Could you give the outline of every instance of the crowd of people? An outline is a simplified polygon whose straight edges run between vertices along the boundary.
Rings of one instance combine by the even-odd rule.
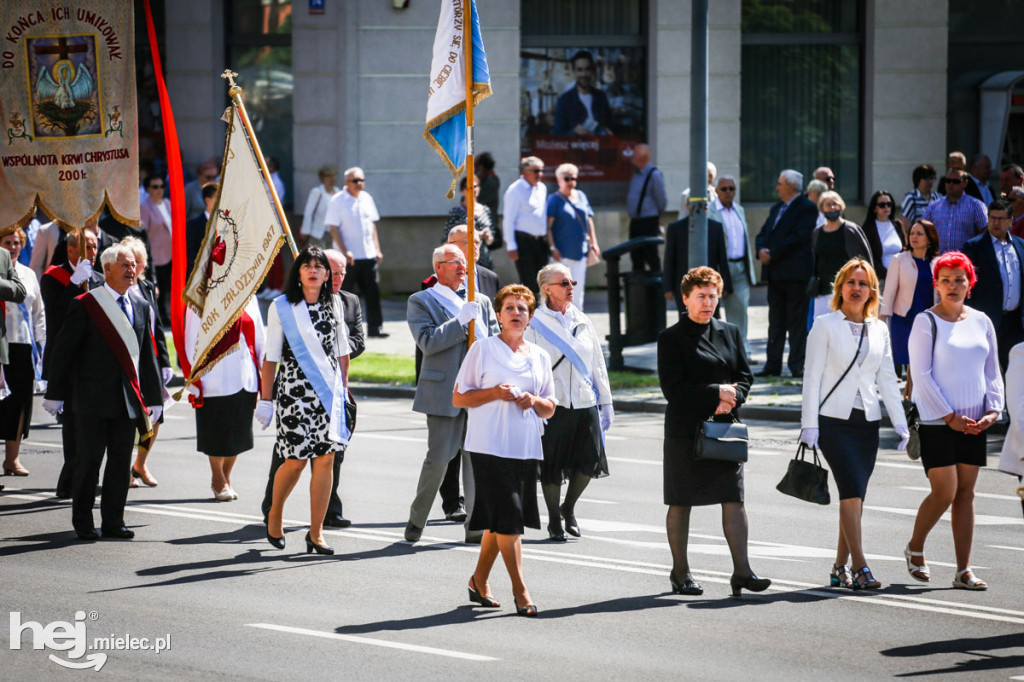
[[[687,550],[692,506],[721,505],[723,530],[733,562],[732,593],[765,591],[772,581],[756,576],[748,562],[743,463],[701,458],[694,436],[707,422],[736,423],[756,377],[780,375],[787,338],[789,371],[803,380],[800,442],[822,451],[839,491],[839,534],[829,584],[846,589],[881,588],[867,563],[862,532],[863,504],[879,448],[883,404],[903,450],[915,435],[930,486],[904,550],[911,579],[930,581],[924,546],[938,519],[950,509],[957,568],[952,586],[973,591],[988,587],[971,569],[975,482],[986,461],[986,432],[1007,407],[1011,423],[999,468],[1024,477],[1024,240],[1015,234],[1015,210],[1024,200],[1024,171],[1007,165],[999,191],[988,186],[991,162],[954,153],[938,190],[931,166],[916,167],[901,207],[887,189],[873,192],[862,225],[849,220],[831,169],[818,167],[805,192],[801,172],[783,169],[776,185],[779,200],[752,241],[734,177],[709,168],[708,266],[688,268],[688,215],[667,226],[663,276],[665,297],[676,302],[680,320],[658,336],[658,376],[666,401],[663,496],[674,594],[703,593],[691,570]],[[503,221],[498,221],[499,182],[491,155],[481,155],[481,174],[461,179],[461,203],[452,209],[420,290],[408,298],[406,320],[418,351],[414,411],[426,415],[428,443],[403,536],[419,542],[439,492],[446,519],[464,524],[465,542],[480,545],[479,561],[467,585],[471,602],[499,608],[488,578],[499,553],[511,577],[516,612],[528,617],[539,613],[523,577],[521,535],[541,526],[538,481],[546,512],[548,541],[562,543],[584,534],[574,508],[592,480],[610,475],[604,437],[614,421],[611,387],[599,335],[582,309],[587,269],[601,257],[591,204],[580,185],[580,168],[568,162],[555,168],[556,192],[547,193],[542,159],[527,156],[504,194]],[[44,408],[61,421],[65,463],[55,487],[58,498],[72,499],[72,526],[81,540],[134,537],[123,518],[128,487],[159,485],[147,465],[174,373],[162,327],[169,321],[171,223],[164,179],[144,168],[140,190],[141,230],[96,221],[66,234],[52,225],[36,226],[32,245],[20,227],[0,239],[0,298],[6,333],[0,337],[0,430],[5,438],[4,474],[27,477],[18,449],[31,424],[33,393],[45,386]],[[338,491],[341,461],[356,430],[357,407],[348,382],[349,363],[365,349],[360,291],[366,303],[366,337],[386,337],[380,302],[378,212],[359,166],[339,172],[327,164],[307,197],[300,234],[304,245],[263,315],[254,299],[224,338],[236,351],[188,387],[196,420],[197,450],[209,458],[214,499],[236,500],[231,475],[237,456],[253,448],[252,420],[276,433],[262,510],[269,544],[285,549],[284,505],[310,460],[310,516],[305,551],[333,555],[322,529],[348,526]],[[647,145],[637,145],[628,197],[629,237],[658,236],[666,203],[665,183]],[[205,162],[185,189],[191,262],[216,198],[218,166]],[[768,359],[756,376],[751,367],[747,314],[756,258],[768,288]],[[519,282],[504,286],[487,264],[501,247],[515,264]],[[635,270],[662,270],[656,243],[633,251]],[[474,201],[475,281],[469,282],[468,196]],[[93,519],[96,486],[105,456],[100,529]],[[197,317],[185,317],[186,357],[194,353]],[[920,423],[907,423],[903,397],[915,403]]]

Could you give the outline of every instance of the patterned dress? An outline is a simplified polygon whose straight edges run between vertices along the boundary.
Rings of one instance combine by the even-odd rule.
[[[274,448],[274,456],[292,459],[310,459],[336,451],[341,445],[329,440],[329,415],[323,407],[312,386],[299,366],[289,345],[286,337],[283,342],[281,361],[275,381],[274,391],[277,403],[277,438]],[[330,307],[315,303],[307,306],[314,329],[332,367],[337,369],[337,355],[335,351],[336,333],[335,321]]]

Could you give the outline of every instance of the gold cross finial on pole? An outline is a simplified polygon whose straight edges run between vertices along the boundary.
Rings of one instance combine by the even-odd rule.
[[[225,69],[225,70],[221,75],[222,78],[227,79],[231,87],[236,87],[236,84],[234,80],[239,74],[229,69]]]

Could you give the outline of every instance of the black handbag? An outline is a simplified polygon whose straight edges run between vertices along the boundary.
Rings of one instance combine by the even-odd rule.
[[[694,445],[694,459],[742,463],[748,461],[748,434],[747,425],[737,421],[729,422],[717,422],[709,420],[701,423],[697,430]]]
[[[795,457],[789,463],[786,474],[777,486],[777,490],[783,493],[815,504],[826,505],[830,504],[830,495],[828,485],[828,471],[820,465],[817,448],[813,448],[814,462],[809,462],[804,459],[807,446],[801,442]]]

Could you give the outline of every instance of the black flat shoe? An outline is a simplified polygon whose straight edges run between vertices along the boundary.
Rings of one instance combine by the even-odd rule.
[[[489,597],[485,597],[480,594],[476,588],[475,577],[471,576],[470,583],[468,587],[469,600],[482,606],[488,608],[499,608],[501,603]]]
[[[761,592],[767,589],[771,584],[771,580],[766,578],[759,578],[752,573],[749,577],[743,577],[735,575],[731,576],[730,583],[733,597],[741,597],[741,589],[746,589],[752,592]]]
[[[567,537],[562,528],[549,525],[547,529],[549,533],[549,541],[561,543],[567,542]]]
[[[565,529],[568,534],[578,538],[581,534],[580,529],[576,520],[573,512],[565,511],[564,506],[559,508],[562,517],[565,521]]]
[[[79,539],[85,541],[93,541],[97,540],[101,537],[99,531],[95,529],[83,531],[76,531],[76,534]]]
[[[325,545],[319,545],[312,541],[310,532],[307,532],[305,539],[307,554],[313,553],[314,551],[318,554],[327,555],[332,555],[335,553],[332,547]]]
[[[108,539],[133,539],[135,536],[135,532],[124,526],[116,528],[103,528],[101,531],[102,537]]]
[[[673,593],[690,596],[699,596],[703,594],[703,589],[701,585],[689,575],[681,582],[677,581],[674,573],[670,572],[670,582]]]
[[[266,537],[268,541],[271,545],[277,549],[284,549],[286,545],[284,534],[280,537],[275,537],[270,534],[268,529]]]
[[[537,608],[535,604],[529,604],[520,608],[514,594],[514,604],[515,604],[518,616],[529,617],[536,617],[538,613]]]

